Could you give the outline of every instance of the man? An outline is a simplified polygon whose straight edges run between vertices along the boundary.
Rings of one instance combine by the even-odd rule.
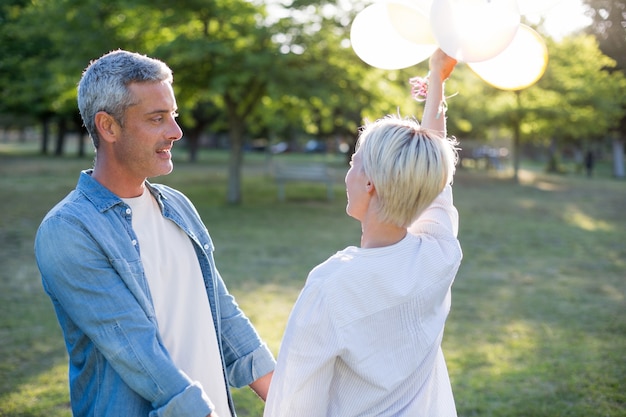
[[[91,63],[84,72],[78,87],[79,110],[96,149],[95,168],[81,172],[76,188],[47,214],[39,228],[35,243],[35,252],[44,288],[53,302],[69,354],[69,371],[72,411],[75,416],[207,416],[234,417],[235,413],[228,387],[249,385],[264,401],[275,363],[273,356],[227,290],[216,268],[212,254],[214,247],[208,232],[191,202],[181,193],[167,186],[148,183],[147,178],[168,174],[172,171],[171,148],[183,135],[176,121],[177,106],[172,87],[172,72],[163,62],[138,54],[119,50],[107,54]]]

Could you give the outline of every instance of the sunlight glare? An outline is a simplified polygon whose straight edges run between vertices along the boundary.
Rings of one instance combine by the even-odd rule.
[[[485,0],[440,0],[432,4],[430,17],[433,33],[442,50],[462,62],[477,62],[489,59],[497,55],[505,49],[514,38],[520,23],[520,15],[517,0],[504,0],[496,2]]]
[[[548,60],[548,51],[544,41],[538,33],[526,25],[521,25],[512,43],[501,53],[488,61],[467,64],[471,69],[485,81],[495,87],[505,90],[518,90],[528,87],[533,84],[544,74]]]

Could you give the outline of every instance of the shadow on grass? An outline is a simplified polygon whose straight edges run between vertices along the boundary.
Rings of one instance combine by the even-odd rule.
[[[453,288],[453,306],[447,327],[444,345],[460,416],[625,416],[626,395],[621,388],[626,382],[626,297],[626,246],[622,237],[626,226],[623,209],[626,202],[625,183],[617,181],[590,181],[585,178],[559,177],[527,174],[520,185],[512,185],[508,181],[471,173],[457,181],[456,202],[462,219],[460,237],[465,257]]]
[[[460,213],[460,237],[465,257],[453,288],[453,305],[443,342],[460,416],[625,416],[626,353],[626,246],[622,235],[626,228],[626,184],[615,180],[527,173],[520,185],[487,173],[459,170],[455,182],[455,201]],[[171,184],[187,194],[196,205],[216,244],[216,264],[231,290],[276,354],[288,315],[310,269],[341,248],[359,243],[359,223],[346,216],[343,184],[337,183],[334,202],[326,202],[325,187],[294,186],[286,202],[278,203],[275,183],[262,171],[262,160],[255,171],[244,177],[243,204],[235,207],[225,204],[225,166],[178,163],[173,174],[157,181]],[[92,161],[28,156],[11,158],[0,156],[0,308],[0,416],[67,416],[66,354],[50,301],[42,289],[32,253],[33,235],[43,215],[74,186],[80,169],[89,167]],[[262,405],[248,389],[235,391],[235,399],[240,417],[261,416]]]

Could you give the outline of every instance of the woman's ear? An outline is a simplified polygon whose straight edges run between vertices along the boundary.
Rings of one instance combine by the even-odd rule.
[[[119,134],[119,125],[115,119],[109,113],[102,111],[95,114],[95,125],[101,139],[107,142],[114,142],[117,138]]]
[[[366,192],[367,190],[368,194],[373,194],[371,193],[375,192],[375,187],[374,183],[370,180],[368,180],[366,184]]]

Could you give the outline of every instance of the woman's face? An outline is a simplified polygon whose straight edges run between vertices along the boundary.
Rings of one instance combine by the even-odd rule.
[[[350,168],[347,173],[345,179],[347,198],[347,204],[346,211],[348,215],[358,220],[362,220],[367,210],[369,204],[370,196],[368,189],[369,180],[365,174],[362,167],[362,159],[360,151],[357,151],[352,157],[350,164]]]

